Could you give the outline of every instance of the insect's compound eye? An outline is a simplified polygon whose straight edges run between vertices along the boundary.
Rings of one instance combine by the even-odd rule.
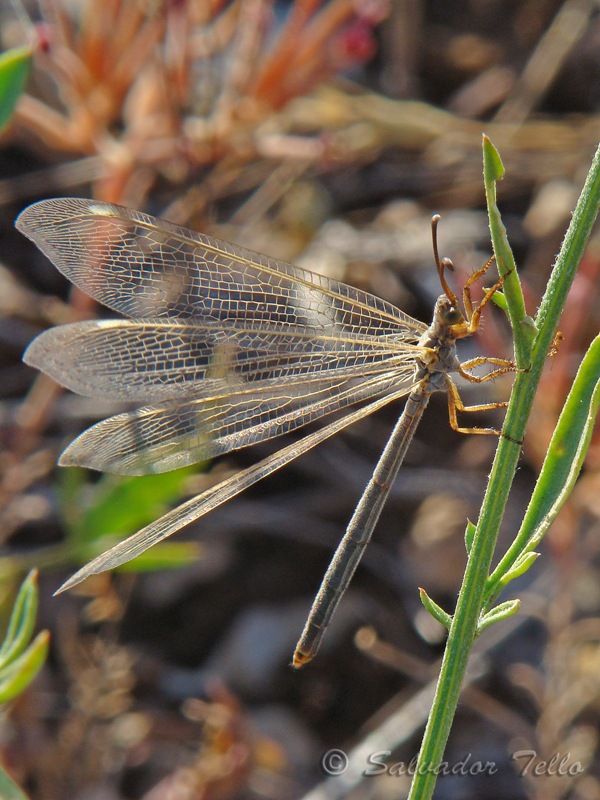
[[[463,315],[460,310],[454,307],[455,306],[450,306],[448,309],[444,310],[443,315],[444,321],[449,325],[454,325],[459,323],[464,320]]]

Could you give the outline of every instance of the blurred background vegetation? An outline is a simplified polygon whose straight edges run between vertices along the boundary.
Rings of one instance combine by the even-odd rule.
[[[395,407],[363,422],[205,518],[127,571],[95,577],[68,595],[51,595],[74,569],[113,540],[132,532],[176,502],[269,453],[278,441],[230,455],[202,468],[150,478],[122,479],[54,466],[61,449],[87,425],[118,410],[107,403],[70,395],[20,362],[23,349],[44,327],[106,313],[67,282],[13,227],[14,218],[30,201],[72,194],[128,205],[358,285],[428,322],[438,289],[431,253],[429,218],[439,211],[441,250],[456,262],[456,285],[490,256],[481,174],[481,135],[485,131],[500,151],[507,171],[498,196],[532,311],[543,289],[600,135],[600,12],[592,1],[288,0],[40,0],[18,13],[5,2],[0,9],[2,49],[31,47],[31,65],[23,94],[17,77],[0,99],[15,110],[0,139],[0,538],[0,612],[6,629],[19,587],[30,568],[39,567],[39,627],[51,632],[49,660],[30,687],[4,707],[0,721],[0,763],[32,799],[299,798],[322,780],[321,797],[400,797],[410,776],[361,777],[364,762],[342,790],[319,770],[320,756],[330,748],[357,748],[370,734],[392,762],[409,762],[418,749],[428,702],[444,637],[418,603],[418,586],[452,609],[465,560],[462,538],[467,516],[475,519],[495,443],[486,437],[462,437],[449,430],[444,396],[434,398],[379,524],[376,536],[314,664],[295,674],[288,665],[310,602],[398,412]],[[442,778],[436,797],[600,798],[599,723],[600,697],[600,451],[595,441],[576,491],[545,542],[543,556],[519,586],[522,613],[483,636],[447,753],[448,761],[494,761],[498,773]],[[592,240],[560,327],[564,339],[549,364],[527,435],[521,471],[506,522],[505,541],[511,540],[580,355],[599,328],[599,239]],[[491,311],[477,340],[466,342],[460,355],[510,355],[510,338],[500,313]],[[557,753],[585,766],[579,774],[533,776],[512,754],[529,748],[545,761]],[[504,399],[510,385],[498,380],[488,399]]]

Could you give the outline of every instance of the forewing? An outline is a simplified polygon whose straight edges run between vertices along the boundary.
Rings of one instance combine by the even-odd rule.
[[[101,303],[131,318],[199,319],[216,322],[263,322],[305,327],[311,330],[340,329],[357,334],[406,336],[414,343],[426,328],[387,302],[360,290],[258,253],[202,235],[130,209],[86,199],[61,198],[42,201],[25,209],[17,220],[17,227],[37,244],[67,278]]]

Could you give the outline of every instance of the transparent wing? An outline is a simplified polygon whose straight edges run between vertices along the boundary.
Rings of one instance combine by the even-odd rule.
[[[129,209],[92,200],[61,198],[36,203],[23,211],[16,223],[19,230],[35,242],[67,278],[102,304],[132,318],[199,319],[216,322],[262,322],[308,328],[312,331],[342,329],[347,333],[362,335],[392,334],[415,343],[426,327],[383,300],[350,286],[234,245],[226,243]]]
[[[88,577],[119,566],[140,555],[151,547],[243,491],[258,481],[272,473],[353,423],[363,418],[404,394],[403,389],[376,400],[291,444],[285,447],[258,463],[238,473],[179,506],[91,561],[62,585],[57,593],[70,589]]]
[[[136,475],[169,471],[284,434],[351,404],[394,390],[406,393],[412,388],[414,375],[412,367],[400,365],[395,369],[379,374],[366,368],[360,375],[354,371],[346,377],[339,373],[281,384],[265,384],[233,391],[227,386],[223,394],[170,406],[145,408],[111,417],[100,422],[81,434],[62,454],[60,464],[64,466],[78,465],[119,474]]]
[[[385,371],[389,362],[398,363],[403,357],[411,364],[420,351],[415,346],[398,342],[394,336],[360,336],[342,333],[310,333],[306,329],[282,328],[264,323],[258,327],[212,323],[185,323],[170,321],[93,320],[65,325],[45,331],[32,342],[23,357],[25,362],[45,372],[58,382],[79,394],[100,398],[154,403],[172,400],[211,397],[218,389],[235,391],[247,385],[268,381],[286,383],[313,375],[329,374],[328,381],[335,381],[334,372],[340,377]]]

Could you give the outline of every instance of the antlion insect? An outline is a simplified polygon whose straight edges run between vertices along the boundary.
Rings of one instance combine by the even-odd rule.
[[[513,362],[480,356],[460,364],[455,351],[456,340],[472,335],[478,328],[481,312],[502,281],[488,289],[478,306],[471,301],[470,285],[487,271],[491,261],[471,276],[463,291],[464,314],[444,275],[451,263],[437,254],[437,216],[432,221],[434,256],[443,291],[437,301],[429,328],[378,297],[347,285],[129,209],[89,200],[65,198],[38,202],[23,211],[16,224],[78,288],[128,319],[78,322],[50,329],[33,340],[23,359],[78,394],[153,404],[103,420],[82,433],[61,455],[60,465],[78,465],[129,476],[169,471],[283,434],[341,409],[346,414],[181,505],[85,565],[58,590],[66,590],[92,575],[121,565],[349,425],[404,395],[409,397],[326,574],[294,654],[296,668],[310,661],[369,541],[383,505],[432,392],[447,391],[451,426],[462,433],[499,433],[489,428],[460,428],[456,412],[494,408],[504,404],[494,403],[465,407],[448,373],[456,372],[471,382],[481,383],[516,368]],[[477,377],[470,370],[486,363],[495,367],[487,374]],[[361,400],[365,404],[356,411],[347,408]]]

